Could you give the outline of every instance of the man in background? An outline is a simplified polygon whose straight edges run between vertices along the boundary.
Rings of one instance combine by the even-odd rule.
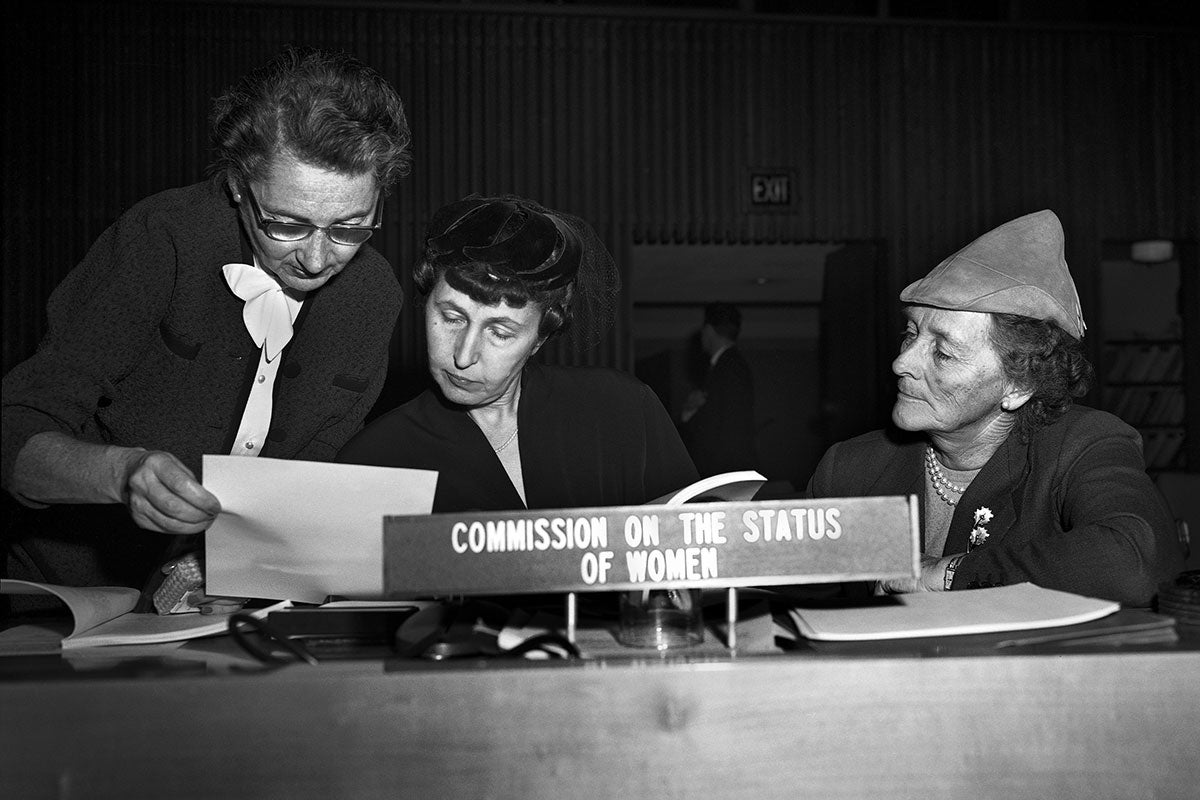
[[[750,367],[736,345],[741,326],[741,314],[735,305],[717,302],[705,306],[703,324],[699,333],[700,345],[708,360],[701,388],[690,393],[684,404],[681,417],[681,434],[701,476],[712,475],[730,471],[756,468],[754,440],[754,387]]]

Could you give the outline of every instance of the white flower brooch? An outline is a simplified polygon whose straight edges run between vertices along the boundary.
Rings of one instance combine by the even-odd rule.
[[[974,512],[974,527],[971,531],[969,536],[968,553],[971,548],[980,546],[985,543],[989,535],[985,525],[993,519],[993,512],[988,507],[981,507]]]

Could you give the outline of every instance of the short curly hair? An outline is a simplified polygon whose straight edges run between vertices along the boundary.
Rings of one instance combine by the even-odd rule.
[[[384,193],[411,168],[411,134],[400,96],[384,77],[349,54],[309,48],[288,47],[275,59],[248,74],[214,101],[211,119],[211,139],[215,155],[208,171],[213,180],[238,184],[265,178],[275,158],[284,153],[322,168],[349,175],[371,174]]]
[[[1070,335],[1055,322],[1006,313],[992,313],[989,337],[998,354],[1006,377],[1016,385],[1032,392],[1031,398],[1017,412],[1017,428],[1026,442],[1038,429],[1055,421],[1069,410],[1074,398],[1086,395],[1094,381],[1094,369],[1086,356],[1082,341]]]

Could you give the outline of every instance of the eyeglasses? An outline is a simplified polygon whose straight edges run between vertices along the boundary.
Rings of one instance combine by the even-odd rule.
[[[247,181],[245,191],[257,220],[257,225],[269,238],[284,242],[294,242],[306,239],[317,231],[322,231],[335,244],[347,246],[356,246],[365,243],[382,225],[383,191],[379,192],[372,216],[375,223],[369,226],[335,225],[323,227],[305,223],[279,221],[265,217]]]

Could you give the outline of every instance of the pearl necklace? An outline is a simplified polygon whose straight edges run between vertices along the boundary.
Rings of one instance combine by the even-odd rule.
[[[954,507],[959,499],[950,497],[947,493],[948,491],[961,496],[966,490],[966,486],[961,487],[951,482],[944,474],[932,447],[928,447],[925,456],[926,467],[934,488],[939,497],[949,505]]]
[[[517,427],[503,444],[497,446],[493,446],[494,451],[498,453],[508,447],[515,439],[519,431],[519,427]]]

